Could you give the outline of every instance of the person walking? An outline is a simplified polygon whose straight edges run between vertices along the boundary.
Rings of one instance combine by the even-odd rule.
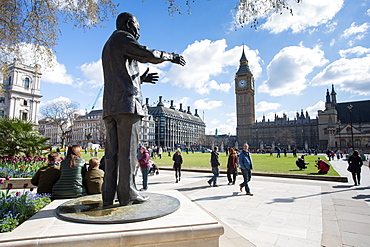
[[[178,148],[174,154],[172,158],[173,162],[174,160],[174,165],[173,167],[175,171],[176,183],[178,183],[181,179],[181,166],[183,162],[183,158],[181,152],[182,151]]]
[[[150,157],[148,151],[143,145],[140,149],[140,151],[142,154],[142,155],[138,161],[138,162],[140,165],[141,170],[142,174],[142,184],[143,188],[139,190],[141,191],[146,191],[148,188],[148,175],[150,167]]]
[[[213,176],[212,177],[208,182],[208,183],[211,187],[213,182],[213,187],[219,187],[217,184],[217,178],[219,175],[219,168],[220,164],[219,159],[218,147],[216,145],[214,148],[214,151],[211,152],[211,164]]]
[[[230,155],[229,153],[227,168],[227,172],[228,184],[231,185],[231,184],[234,185],[236,180],[238,163],[238,157],[235,150],[232,148],[230,148],[229,151]],[[230,176],[233,175],[233,178]]]
[[[244,186],[245,188],[247,196],[248,195],[253,196],[253,195],[250,191],[250,189],[248,183],[250,181],[252,173],[251,172],[251,171],[253,168],[251,155],[249,151],[249,146],[246,142],[243,147],[243,151],[240,153],[239,158],[239,166],[241,169],[244,180],[243,183],[240,184],[240,191],[242,192]]]
[[[352,176],[354,183],[355,186],[360,185],[361,173],[361,168],[363,164],[363,162],[359,153],[356,149],[350,157],[349,156],[348,162],[349,166],[348,167],[348,172],[349,170],[352,174]]]

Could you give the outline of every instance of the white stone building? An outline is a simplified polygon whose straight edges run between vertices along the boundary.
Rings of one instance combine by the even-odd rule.
[[[8,68],[8,76],[3,79],[3,84],[4,94],[0,98],[0,115],[4,115],[10,118],[17,118],[28,121],[31,121],[37,124],[38,122],[38,114],[41,95],[40,90],[40,84],[41,74],[37,65],[35,67],[24,65],[17,61],[14,61]]]

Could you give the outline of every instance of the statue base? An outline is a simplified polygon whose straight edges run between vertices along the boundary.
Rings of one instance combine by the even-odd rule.
[[[61,219],[57,214],[57,208],[70,200],[55,200],[38,213],[11,232],[0,234],[0,246],[10,246],[14,247],[21,246],[41,246],[68,247],[72,246],[76,247],[83,246],[95,247],[108,246],[124,246],[167,247],[171,246],[182,247],[193,246],[191,247],[219,246],[219,237],[223,234],[224,230],[223,226],[212,217],[178,191],[172,190],[157,192],[175,198],[180,202],[180,207],[173,212],[161,217],[121,224],[111,224],[105,223],[101,224],[89,222],[88,224],[79,222]],[[152,201],[152,195],[149,196]]]
[[[78,198],[71,200],[60,205],[56,210],[56,214],[62,219],[75,222],[104,224],[121,223],[128,223],[148,220],[164,216],[174,212],[180,207],[180,201],[173,197],[167,195],[155,193],[141,193],[142,196],[148,196],[149,200],[143,203],[124,206],[120,206],[118,202],[110,206],[103,207],[101,194],[97,195],[91,195]]]

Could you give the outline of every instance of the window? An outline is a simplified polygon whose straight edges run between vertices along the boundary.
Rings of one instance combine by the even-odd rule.
[[[27,112],[22,112],[22,114],[21,119],[26,121],[27,119],[27,114],[28,116]]]
[[[10,75],[8,78],[8,85],[11,85],[11,81],[12,79]]]
[[[5,103],[5,97],[0,97],[0,103]]]
[[[0,110],[0,116],[4,116],[5,114],[6,113],[2,110]]]
[[[27,90],[28,89],[30,85],[29,86],[30,82],[30,80],[27,76],[24,80],[24,86]]]
[[[27,106],[28,105],[27,100],[24,100],[23,103],[24,106]]]

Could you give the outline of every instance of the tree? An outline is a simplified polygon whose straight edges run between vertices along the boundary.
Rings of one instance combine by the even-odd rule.
[[[60,136],[62,143],[62,147],[65,148],[65,142],[69,133],[73,132],[74,122],[78,115],[78,104],[70,101],[66,99],[54,101],[45,105],[41,110],[42,115],[50,122],[48,123],[54,124],[60,131]]]
[[[258,25],[258,19],[270,15],[275,12],[283,14],[283,10],[287,10],[291,14],[293,15],[293,11],[289,4],[288,5],[289,0],[238,0],[235,9],[235,27],[242,27],[249,24],[251,25],[251,27],[256,29]],[[183,2],[180,0],[166,0],[168,5],[167,10],[172,17],[176,13],[183,14],[182,5],[178,5],[179,2]],[[185,0],[185,5],[187,8],[187,13],[191,15],[191,4],[195,3],[195,0],[191,1]],[[301,0],[293,0],[297,3],[303,2]]]
[[[34,61],[42,59],[50,62],[53,58],[52,54],[58,37],[61,33],[59,25],[61,21],[66,23],[72,22],[74,27],[86,29],[98,26],[110,16],[116,15],[116,6],[112,0],[50,0],[1,0],[0,7],[0,62],[1,72],[6,76],[6,63],[12,61],[15,57],[22,62],[22,51],[24,44],[33,44],[34,53]]]
[[[0,153],[13,157],[18,154],[22,153],[29,157],[36,154],[41,154],[42,151],[49,147],[45,143],[50,139],[39,134],[34,128],[34,123],[25,121],[18,119],[9,119],[6,117],[2,117],[0,120],[0,136],[2,141],[0,143]]]

